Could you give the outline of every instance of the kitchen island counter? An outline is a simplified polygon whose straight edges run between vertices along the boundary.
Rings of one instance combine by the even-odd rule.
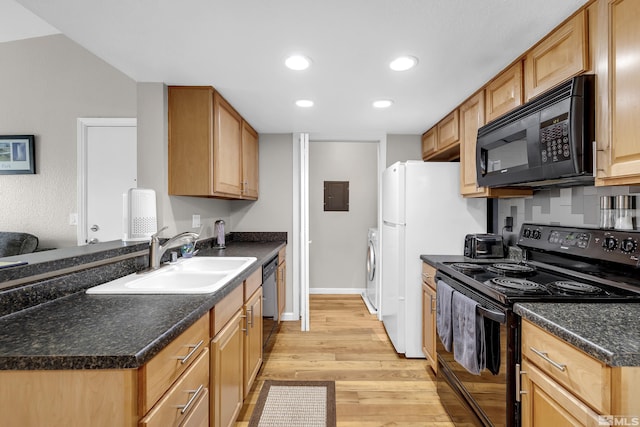
[[[558,303],[543,302],[539,303],[515,303],[514,312],[602,362],[610,366],[640,367],[640,307],[639,303]]]
[[[133,369],[142,366],[237,287],[253,272],[274,257],[287,242],[281,240],[265,242],[233,242],[224,250],[209,248],[200,249],[198,256],[255,256],[257,261],[221,289],[211,294],[189,295],[88,295],[82,291],[0,317],[0,369],[7,370],[70,369]]]

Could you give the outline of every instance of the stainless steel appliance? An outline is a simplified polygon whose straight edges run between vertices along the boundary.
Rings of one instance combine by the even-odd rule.
[[[504,258],[504,247],[502,235],[490,234],[466,234],[465,239],[464,254],[466,257],[482,259],[483,258]]]
[[[538,187],[557,185],[582,185],[593,182],[592,150],[594,137],[594,75],[582,75],[577,76],[480,128],[478,134],[476,151],[477,179],[478,185],[489,187],[520,185]]]
[[[528,224],[523,224],[519,234],[518,245],[524,250],[525,262],[505,260],[471,260],[461,263],[438,263],[436,279],[478,302],[477,313],[483,317],[487,339],[487,348],[492,349],[491,357],[495,366],[494,373],[484,369],[480,375],[472,375],[454,359],[453,355],[437,340],[438,371],[437,386],[441,400],[456,425],[499,426],[520,426],[519,392],[516,388],[520,360],[520,319],[512,312],[513,303],[527,301],[551,301],[562,302],[591,301],[610,302],[617,301],[640,302],[640,267],[638,243],[640,239],[640,231],[621,231]]]

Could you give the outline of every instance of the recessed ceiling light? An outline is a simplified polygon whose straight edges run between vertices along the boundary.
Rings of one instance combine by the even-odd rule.
[[[393,103],[393,101],[391,100],[377,100],[373,102],[373,106],[376,108],[380,108],[381,109],[390,107]]]
[[[418,62],[418,58],[411,56],[401,56],[392,61],[389,65],[392,70],[397,71],[405,71],[410,69],[416,66]]]
[[[307,69],[311,65],[311,61],[308,57],[301,55],[293,55],[288,57],[285,61],[285,65],[289,68],[293,70],[299,71]]]
[[[310,100],[302,99],[296,101],[296,105],[299,107],[306,108],[312,107],[314,104],[314,102]]]

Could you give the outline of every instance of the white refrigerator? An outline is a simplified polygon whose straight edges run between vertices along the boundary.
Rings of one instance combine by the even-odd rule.
[[[381,258],[382,265],[381,302],[381,316],[386,330],[397,352],[411,358],[423,358],[422,345],[422,322],[421,255],[463,255],[464,236],[469,233],[485,233],[487,221],[486,199],[465,199],[460,196],[460,163],[408,161],[395,163],[383,172]]]

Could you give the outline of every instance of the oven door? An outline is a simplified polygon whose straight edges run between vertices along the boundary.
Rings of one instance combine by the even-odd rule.
[[[483,370],[480,375],[471,374],[455,360],[453,352],[446,351],[438,336],[436,345],[438,362],[437,388],[440,399],[455,425],[500,426],[519,426],[519,413],[515,397],[515,365],[519,346],[517,342],[517,316],[508,308],[497,304],[478,294],[456,280],[438,273],[437,280],[443,280],[455,290],[479,302],[483,308],[478,311],[485,319],[485,328],[493,326],[493,332],[499,332],[499,362],[496,375],[488,369]]]

